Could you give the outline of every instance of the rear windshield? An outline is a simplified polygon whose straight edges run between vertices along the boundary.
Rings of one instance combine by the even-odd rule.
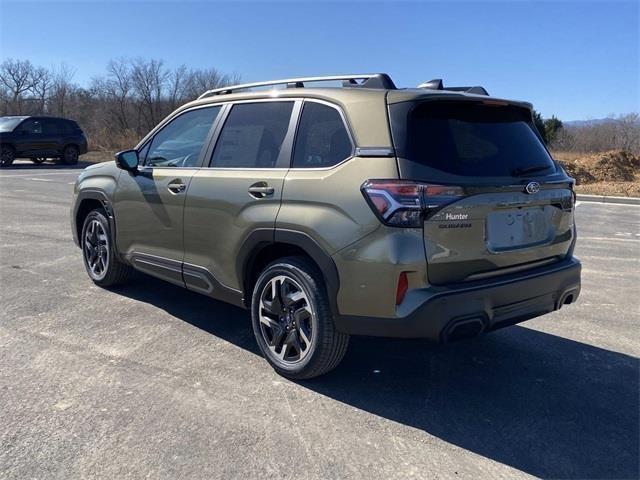
[[[420,164],[452,174],[466,176],[516,176],[532,174],[549,174],[555,172],[555,165],[540,140],[531,122],[530,112],[524,108],[509,106],[495,106],[472,102],[438,102],[430,101],[408,108],[392,110],[392,128],[395,123],[394,138],[399,156]],[[401,126],[396,123],[405,121],[405,125]]]

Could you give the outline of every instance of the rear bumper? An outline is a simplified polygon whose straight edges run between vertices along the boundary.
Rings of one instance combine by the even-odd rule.
[[[378,318],[350,315],[336,318],[337,329],[349,334],[409,338],[426,338],[436,341],[448,341],[485,332],[524,321],[559,309],[562,305],[574,302],[580,293],[580,282],[581,264],[577,259],[571,258],[558,263],[522,273],[502,277],[498,280],[471,283],[453,287],[430,287],[409,293],[424,297],[417,308],[403,316],[388,318]]]

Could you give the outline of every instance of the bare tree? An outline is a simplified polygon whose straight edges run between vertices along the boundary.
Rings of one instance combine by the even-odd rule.
[[[107,65],[105,74],[94,77],[86,89],[73,82],[76,71],[64,63],[51,69],[35,66],[27,60],[8,59],[0,64],[0,115],[15,114],[51,114],[76,119],[88,133],[92,147],[110,149],[129,147],[164,117],[180,105],[197,97],[205,90],[241,81],[238,75],[226,75],[213,68],[199,70],[189,69],[184,65],[172,69],[166,68],[161,60],[131,59],[121,58],[110,61]]]
[[[168,81],[168,94],[169,110],[173,110],[181,104],[185,102],[187,90],[190,78],[190,74],[185,65],[181,65],[170,73]]]
[[[111,109],[112,114],[116,119],[119,125],[122,130],[128,130],[130,127],[128,116],[128,107],[131,101],[132,83],[132,75],[129,63],[126,59],[111,60],[107,66],[107,80],[98,79],[97,84],[97,91],[106,93],[107,101],[114,103],[115,109]]]
[[[240,79],[239,75],[235,74],[230,75],[226,74],[223,74],[213,67],[208,69],[200,70],[193,70],[190,72],[188,85],[185,91],[187,99],[192,100],[196,98],[206,91],[212,89],[218,88],[235,83],[239,83]]]
[[[62,63],[54,73],[53,78],[53,83],[51,89],[51,94],[49,98],[50,104],[50,111],[60,116],[66,116],[66,111],[67,103],[69,99],[76,87],[72,82],[75,75],[75,70],[64,63]]]
[[[163,116],[163,112],[162,103],[164,90],[170,75],[168,71],[163,67],[163,61],[154,59],[146,60],[139,58],[133,61],[131,72],[131,78],[133,90],[139,105],[139,111],[144,119],[146,129],[150,129],[158,123]]]
[[[638,112],[633,112],[628,114],[619,116],[617,126],[617,139],[619,148],[632,152],[640,153],[640,116]]]
[[[36,84],[40,79],[39,74],[29,60],[22,60],[6,59],[0,66],[0,82],[6,90],[8,99],[7,109],[7,113],[14,114],[23,114],[23,102],[25,94],[31,92]]]
[[[612,116],[607,119],[579,126],[565,126],[553,143],[552,148],[558,150],[573,151],[582,153],[593,152],[602,152],[610,150],[623,150],[640,155],[640,116],[636,111],[628,114],[617,116]]]
[[[35,112],[47,112],[47,102],[53,82],[53,76],[50,71],[42,67],[37,67],[33,69],[33,84],[30,93],[32,93],[32,100],[35,100]]]

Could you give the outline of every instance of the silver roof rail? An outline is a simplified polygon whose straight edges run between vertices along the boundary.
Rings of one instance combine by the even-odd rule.
[[[344,75],[294,78],[242,84],[229,86],[208,90],[197,98],[200,99],[211,96],[225,94],[229,94],[235,91],[267,86],[285,85],[289,88],[303,88],[305,83],[310,82],[343,81],[343,87],[381,88],[386,89],[394,89],[396,88],[388,74],[380,73],[374,74],[362,74]],[[364,80],[360,84],[356,80]]]

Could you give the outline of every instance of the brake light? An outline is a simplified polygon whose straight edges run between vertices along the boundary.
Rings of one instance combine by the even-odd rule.
[[[461,186],[437,185],[412,181],[396,180],[368,180],[362,185],[361,189],[372,209],[381,221],[387,225],[398,227],[421,228],[423,220],[447,204],[457,200],[465,194]]]
[[[406,272],[401,272],[399,276],[398,281],[396,297],[396,306],[400,305],[403,301],[408,289],[408,280]]]
[[[509,104],[508,102],[492,100],[484,100],[481,102],[485,105],[492,106],[508,106]]]

